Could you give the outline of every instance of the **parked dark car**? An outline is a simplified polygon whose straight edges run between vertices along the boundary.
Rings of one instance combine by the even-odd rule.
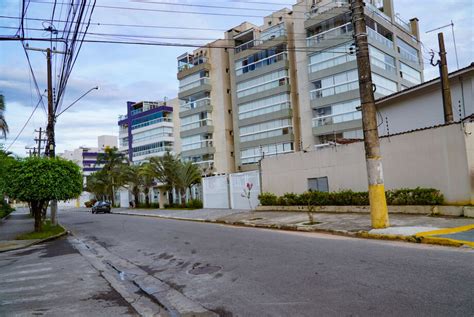
[[[93,206],[91,210],[92,213],[97,213],[101,212],[106,213],[110,213],[111,211],[111,205],[109,202],[103,201],[97,201]]]

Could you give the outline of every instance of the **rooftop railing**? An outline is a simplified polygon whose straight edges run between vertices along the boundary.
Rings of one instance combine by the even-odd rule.
[[[310,9],[310,12],[305,13],[306,18],[308,19],[319,14],[321,14],[332,9],[337,7],[341,7],[349,4],[349,0],[334,0],[322,6],[314,6],[316,7]]]

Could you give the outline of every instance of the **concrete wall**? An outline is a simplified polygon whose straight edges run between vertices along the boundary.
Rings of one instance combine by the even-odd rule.
[[[98,147],[100,150],[104,150],[107,147],[113,148],[118,146],[118,140],[117,136],[109,135],[101,135],[103,136],[98,136]]]
[[[424,130],[381,139],[381,145],[386,189],[390,189],[422,187],[433,187],[442,191],[448,203],[457,204],[465,204],[474,203],[473,187],[474,181],[474,134],[468,134],[474,130],[474,123],[466,123],[465,126],[457,124]],[[362,142],[325,148],[305,153],[299,152],[264,159],[262,163],[262,177],[263,191],[281,195],[287,192],[302,193],[308,189],[307,178],[328,177],[329,191],[336,191],[344,189],[351,189],[357,191],[366,191],[368,186],[366,172],[364,147]]]

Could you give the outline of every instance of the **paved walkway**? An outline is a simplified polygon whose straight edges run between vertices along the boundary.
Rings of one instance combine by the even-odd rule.
[[[29,212],[27,208],[17,208],[17,210],[12,213],[9,218],[1,222],[0,223],[0,252],[3,252],[22,248],[33,244],[40,240],[15,240],[19,235],[30,232],[34,230],[34,219],[29,216]]]

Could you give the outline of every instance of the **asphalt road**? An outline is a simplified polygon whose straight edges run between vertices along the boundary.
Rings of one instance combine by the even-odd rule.
[[[467,316],[472,316],[474,309],[474,250],[394,242],[358,239],[311,233],[297,233],[248,228],[232,227],[214,224],[108,214],[93,215],[85,212],[62,212],[59,220],[79,238],[92,239],[114,254],[130,261],[142,269],[167,283],[188,297],[223,316]]]

